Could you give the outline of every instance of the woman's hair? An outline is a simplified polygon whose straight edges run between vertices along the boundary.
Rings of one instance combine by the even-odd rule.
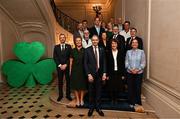
[[[79,39],[77,38],[81,39],[82,42],[82,38],[79,36],[78,36],[74,39],[74,43],[76,47],[76,39]]]
[[[135,38],[134,40],[133,38],[130,45],[132,48],[132,42],[135,40],[136,40],[139,46],[139,43],[137,39]]]
[[[111,42],[116,42],[117,43],[117,47],[119,47],[119,41],[116,39],[111,39],[110,41],[110,45],[113,43]],[[111,47],[112,47],[113,46],[111,46]]]
[[[107,34],[104,30],[101,35],[101,37],[104,32],[107,36]]]
[[[81,36],[78,36],[74,39],[77,40],[75,39],[80,38],[82,40]]]

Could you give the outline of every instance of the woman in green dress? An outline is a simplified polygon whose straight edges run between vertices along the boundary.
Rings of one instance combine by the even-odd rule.
[[[82,46],[82,41],[81,37],[77,37],[76,39],[75,37],[75,47],[72,51],[70,58],[70,68],[71,84],[71,90],[74,91],[76,103],[76,106],[82,106],[84,105],[84,101],[83,100],[85,92],[87,89],[87,80],[86,80],[83,66],[84,50],[84,48]]]

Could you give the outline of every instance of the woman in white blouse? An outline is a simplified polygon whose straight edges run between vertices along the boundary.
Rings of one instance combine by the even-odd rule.
[[[124,61],[124,57],[123,53],[118,47],[118,40],[114,39],[112,39],[110,43],[111,45],[111,49],[108,53],[107,56],[108,72],[109,79],[107,83],[108,87],[108,89],[112,102],[117,102],[118,96],[118,95],[123,89],[122,75],[123,77],[124,75],[124,68],[125,70]]]

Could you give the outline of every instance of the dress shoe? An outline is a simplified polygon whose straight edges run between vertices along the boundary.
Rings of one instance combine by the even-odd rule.
[[[58,103],[60,101],[62,101],[60,100],[64,97],[60,96],[57,98]]]
[[[94,109],[89,109],[88,114],[89,117],[92,116]]]
[[[101,111],[103,110],[97,109],[96,110],[100,116],[104,116],[104,113]]]
[[[73,101],[72,100],[71,96],[66,96],[66,97],[69,101]]]

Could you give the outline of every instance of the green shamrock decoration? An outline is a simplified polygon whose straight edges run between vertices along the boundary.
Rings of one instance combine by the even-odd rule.
[[[56,68],[56,66],[54,60],[49,58],[49,59],[40,60],[40,59],[43,55],[45,51],[45,48],[42,43],[38,42],[26,43],[28,42],[19,42],[21,43],[17,43],[14,48],[13,51],[15,54],[20,60],[9,60],[4,63],[2,67],[2,71],[7,77],[7,81],[10,86],[15,87],[19,87],[25,84],[26,87],[33,87],[36,85],[36,81],[37,82],[41,84],[48,84],[52,79],[52,74]]]

